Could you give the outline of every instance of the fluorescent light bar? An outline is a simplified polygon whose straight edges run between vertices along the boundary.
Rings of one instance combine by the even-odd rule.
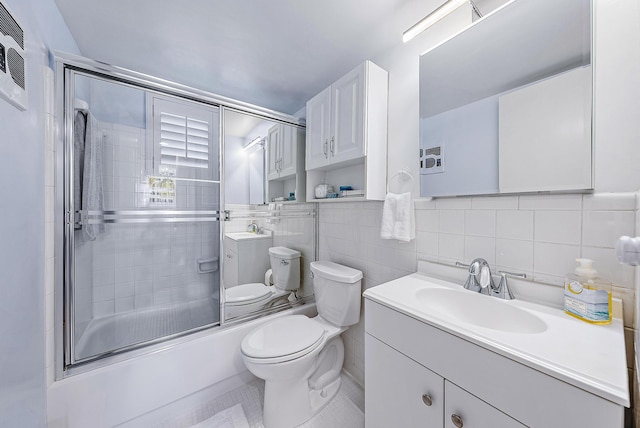
[[[437,22],[451,13],[470,0],[449,0],[443,4],[431,13],[403,33],[403,42],[407,42],[415,37]]]
[[[250,149],[263,141],[263,138],[261,137],[256,137],[256,138],[244,147],[243,146],[243,151],[246,151]]]

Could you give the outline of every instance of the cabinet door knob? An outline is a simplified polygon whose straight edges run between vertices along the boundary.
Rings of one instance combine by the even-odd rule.
[[[427,406],[431,406],[432,404],[432,399],[430,395],[426,393],[422,395],[422,399],[423,403]]]
[[[458,428],[462,428],[463,427],[463,423],[462,419],[459,415],[455,414],[452,414],[451,416],[451,420],[454,426]]]

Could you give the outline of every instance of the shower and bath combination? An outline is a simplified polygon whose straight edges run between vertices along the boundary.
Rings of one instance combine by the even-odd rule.
[[[57,144],[56,189],[56,291],[56,377],[61,378],[76,370],[83,371],[107,357],[116,356],[225,323],[221,252],[224,220],[233,220],[233,211],[224,210],[224,111],[243,112],[269,120],[301,127],[296,118],[186,87],[71,55],[59,54],[57,58],[60,139]],[[275,215],[259,206],[255,210],[256,215]],[[296,210],[289,210],[289,217],[296,219]],[[315,215],[303,214],[315,223]],[[256,221],[252,216],[240,221]]]

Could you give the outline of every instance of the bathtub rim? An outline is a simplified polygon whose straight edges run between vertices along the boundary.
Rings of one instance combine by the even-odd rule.
[[[299,299],[293,302],[287,303],[253,314],[231,320],[202,326],[197,328],[152,340],[103,354],[97,359],[77,363],[62,370],[60,376],[56,375],[55,382],[105,367],[148,355],[169,350],[194,340],[199,340],[211,335],[234,328],[259,319],[277,315],[304,306],[315,305],[315,295],[310,295]]]

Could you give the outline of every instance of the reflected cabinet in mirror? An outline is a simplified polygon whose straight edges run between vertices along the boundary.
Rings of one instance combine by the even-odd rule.
[[[592,81],[591,28],[592,6],[590,0],[514,0],[445,42],[422,55],[420,59],[420,164],[421,196],[447,196],[550,191],[576,191],[592,189]]]
[[[225,321],[240,319],[289,307],[300,302],[314,293],[309,278],[309,263],[315,260],[316,218],[315,204],[305,204],[304,152],[305,148],[304,128],[226,109],[223,114],[225,177],[224,205],[230,220],[224,223],[223,250],[223,316]]]

